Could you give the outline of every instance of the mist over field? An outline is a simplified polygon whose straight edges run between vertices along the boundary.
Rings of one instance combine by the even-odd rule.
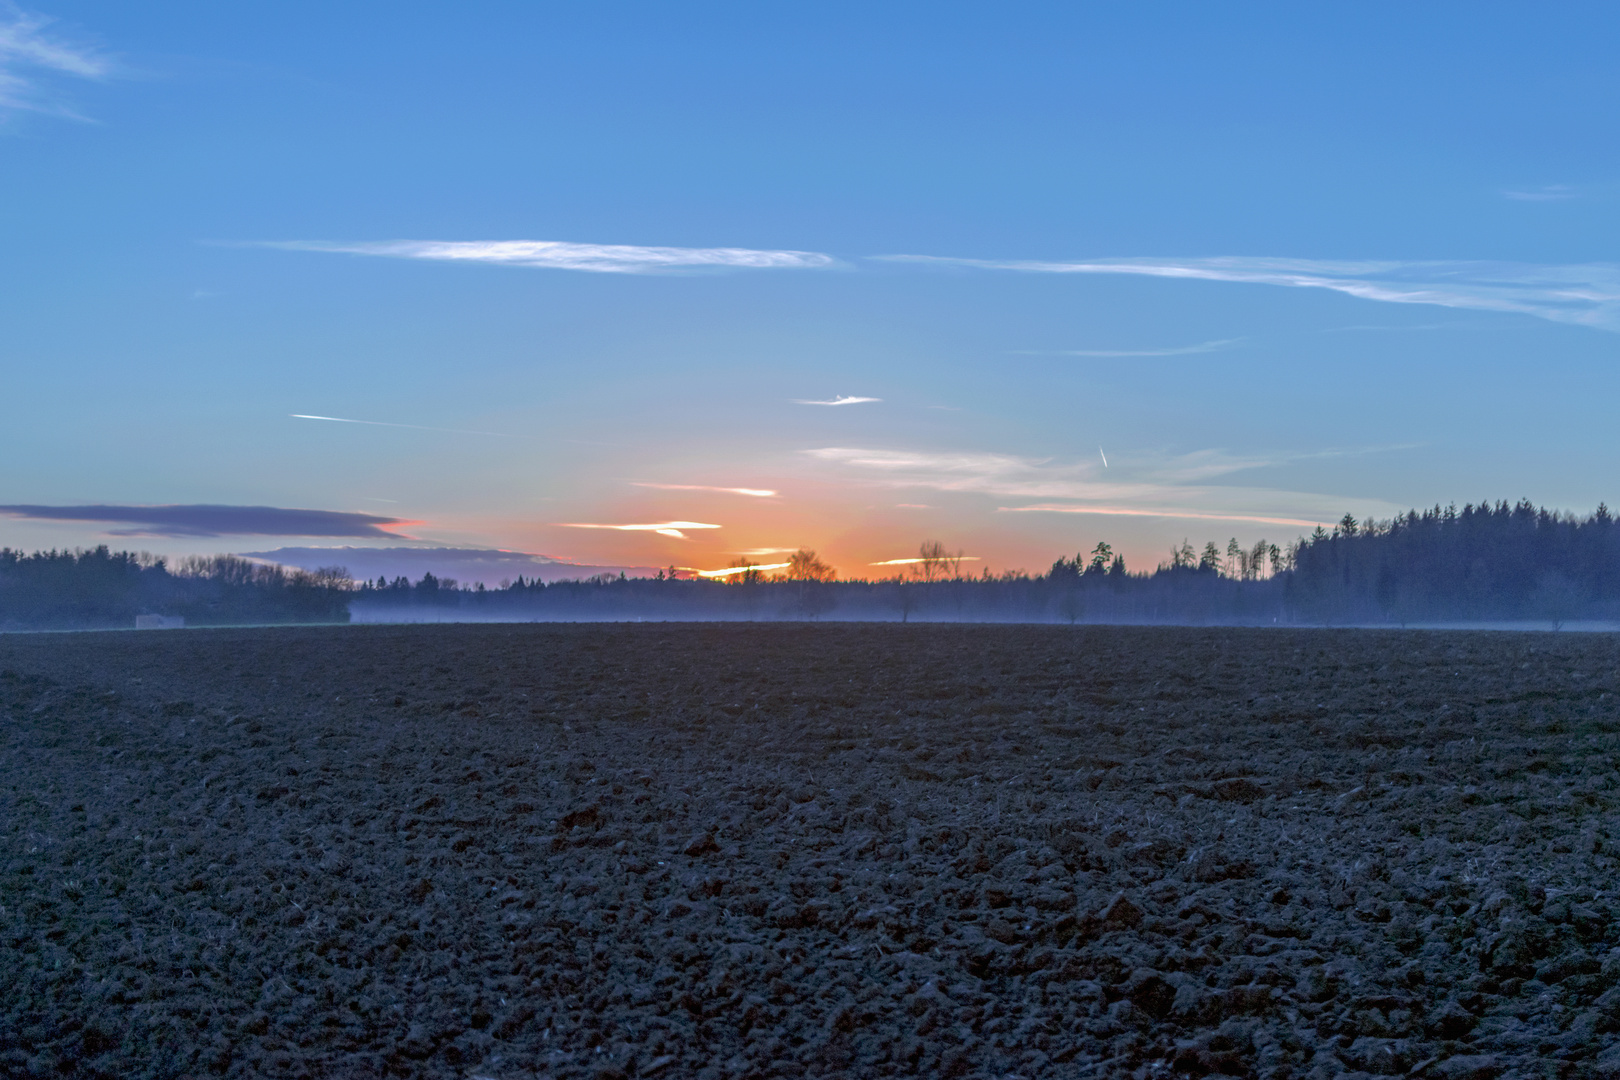
[[[1331,532],[1320,528],[1286,548],[1260,541],[1248,551],[1232,540],[1224,553],[1212,540],[1199,552],[1185,542],[1151,573],[1132,572],[1107,543],[1055,561],[1046,574],[971,572],[941,542],[927,542],[887,580],[844,580],[813,552],[803,548],[784,563],[760,566],[745,558],[709,577],[673,569],[636,577],[604,571],[583,578],[559,576],[584,569],[518,555],[499,559],[461,551],[360,553],[370,568],[411,559],[442,559],[442,565],[519,571],[493,588],[426,573],[414,582],[404,575],[355,582],[348,568],[290,569],[231,556],[184,559],[172,569],[157,557],[95,551],[30,555],[0,549],[0,629],[79,629],[128,627],[140,614],[177,616],[196,626],[273,622],[730,621],[897,621],[1151,625],[1499,625],[1601,628],[1620,625],[1620,530],[1604,505],[1585,520],[1519,502],[1432,510],[1378,522],[1345,517]]]

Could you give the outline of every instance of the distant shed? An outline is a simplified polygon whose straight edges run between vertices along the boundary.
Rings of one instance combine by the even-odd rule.
[[[135,622],[136,630],[155,629],[180,629],[185,627],[184,616],[161,615],[137,615]]]

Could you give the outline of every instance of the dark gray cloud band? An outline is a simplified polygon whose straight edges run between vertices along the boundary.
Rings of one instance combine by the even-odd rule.
[[[398,538],[400,534],[386,530],[414,523],[401,519],[360,513],[274,507],[197,504],[146,506],[91,505],[70,506],[0,505],[0,515],[38,520],[106,523],[120,527],[107,530],[111,535],[170,537],[274,536],[369,538]]]

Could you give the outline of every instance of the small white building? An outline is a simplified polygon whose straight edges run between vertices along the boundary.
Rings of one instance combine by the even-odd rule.
[[[155,629],[182,629],[185,625],[184,616],[156,615],[137,615],[135,622],[136,630]]]

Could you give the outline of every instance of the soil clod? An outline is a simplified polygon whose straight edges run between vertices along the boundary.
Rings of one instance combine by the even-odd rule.
[[[1609,636],[952,626],[645,626],[360,627],[0,637],[0,1075],[545,1078],[1248,1076],[1274,1078],[1620,1078],[1620,647]]]

